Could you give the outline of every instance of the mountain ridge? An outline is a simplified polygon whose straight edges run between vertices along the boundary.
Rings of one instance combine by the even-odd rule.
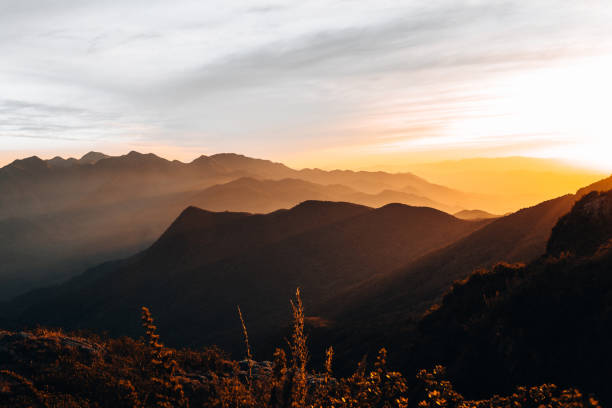
[[[497,393],[502,393],[520,383],[531,382],[576,383],[586,392],[595,392],[606,405],[612,397],[605,370],[612,360],[608,340],[612,325],[610,314],[612,286],[610,271],[612,264],[612,192],[593,192],[581,197],[572,208],[554,227],[546,250],[541,257],[524,266],[498,265],[484,272],[474,274],[465,280],[454,284],[437,306],[418,323],[418,334],[411,350],[415,365],[433,361],[440,362],[448,367],[450,376],[461,390],[472,396],[479,394],[477,389],[482,386]]]
[[[217,211],[225,210],[266,213],[282,208],[289,208],[304,200],[350,201],[376,207],[396,201],[413,205],[430,206],[450,212],[460,209],[459,202],[465,198],[464,194],[433,185],[410,174],[393,174],[344,171],[328,172],[321,170],[294,170],[280,163],[228,153],[200,157],[189,163],[170,161],[153,154],[144,154],[133,151],[125,155],[110,157],[98,152],[87,153],[74,165],[65,165],[68,159],[45,161],[37,157],[18,160],[0,169],[0,254],[7,261],[0,273],[0,299],[15,295],[33,287],[55,283],[106,260],[125,257],[130,252],[135,253],[150,245],[185,207],[193,205]],[[454,203],[450,204],[427,197],[429,187],[433,195],[440,194]],[[37,257],[26,256],[34,251]]]
[[[185,328],[200,328],[188,338],[201,341],[216,339],[226,342],[232,350],[240,350],[239,326],[220,320],[208,311],[212,306],[224,316],[233,316],[235,311],[231,302],[243,299],[240,303],[246,314],[258,303],[261,316],[252,316],[248,324],[259,332],[252,340],[257,344],[265,343],[268,336],[280,329],[278,323],[287,312],[283,296],[299,286],[312,295],[309,305],[331,295],[340,288],[376,273],[388,271],[435,248],[460,237],[482,226],[478,223],[460,220],[436,209],[393,204],[374,209],[349,203],[311,201],[304,202],[288,210],[282,210],[264,215],[207,212],[191,207],[185,210],[154,245],[143,252],[118,263],[115,268],[93,282],[86,279],[84,288],[79,286],[78,279],[48,291],[49,295],[22,296],[14,302],[14,307],[24,309],[24,304],[41,298],[52,299],[31,307],[26,307],[22,317],[29,321],[83,325],[88,321],[98,327],[114,328],[111,332],[132,331],[131,309],[125,303],[152,303],[160,313],[160,321],[170,333],[169,338],[175,341],[186,338]],[[225,216],[226,222],[206,222],[203,228],[191,228],[198,220]],[[113,323],[111,316],[125,316],[125,323]],[[103,314],[84,312],[93,309],[106,310]],[[181,322],[169,317],[182,315]],[[60,295],[56,302],[53,293]],[[186,310],[199,311],[194,315]]]

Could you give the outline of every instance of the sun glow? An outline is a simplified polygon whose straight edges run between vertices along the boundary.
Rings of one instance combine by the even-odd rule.
[[[555,157],[601,169],[612,170],[612,162],[609,155],[612,150],[612,119],[610,113],[612,86],[610,75],[612,71],[612,56],[586,59],[572,65],[532,70],[503,80],[489,91],[498,97],[492,100],[491,105],[483,110],[482,116],[458,122],[452,129],[453,134],[464,134],[485,142],[488,137],[496,143],[504,144],[510,139],[516,144],[511,154],[520,154],[541,157]]]
[[[437,122],[435,130],[418,135],[408,135],[381,143],[375,148],[380,152],[421,152],[425,156],[430,152],[445,150],[450,157],[466,153],[484,156],[526,156],[562,159],[584,167],[608,171],[612,170],[610,155],[612,151],[612,81],[609,76],[612,71],[612,56],[583,58],[578,60],[565,60],[566,65],[559,65],[534,68],[506,74],[495,75],[488,79],[473,82],[474,88],[466,96],[451,103],[441,100],[435,110],[454,113]],[[399,119],[385,121],[392,126]]]

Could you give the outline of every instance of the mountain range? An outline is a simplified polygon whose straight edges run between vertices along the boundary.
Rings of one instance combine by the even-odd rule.
[[[429,183],[410,174],[400,174],[289,169],[283,165],[235,155],[204,156],[191,163],[170,162],[153,155],[131,154],[115,158],[93,153],[81,160],[26,159],[1,170],[0,175],[14,200],[24,200],[23,209],[13,202],[13,214],[1,219],[5,269],[33,257],[46,272],[45,257],[60,256],[75,269],[74,277],[56,284],[29,291],[0,304],[0,324],[6,328],[42,325],[70,330],[90,329],[116,336],[140,334],[139,313],[143,305],[153,310],[163,340],[176,347],[198,347],[216,344],[235,356],[244,354],[242,318],[249,332],[249,343],[259,359],[270,359],[275,347],[288,335],[291,312],[286,303],[298,286],[304,295],[305,317],[313,355],[322,357],[328,344],[335,350],[337,372],[350,372],[362,358],[386,346],[391,360],[403,372],[444,363],[455,386],[472,399],[491,393],[507,393],[525,382],[576,385],[609,401],[605,370],[612,357],[606,342],[612,332],[611,310],[612,176],[576,191],[499,217],[482,210],[442,211],[433,205],[454,209],[445,199],[465,200],[468,194]],[[74,254],[106,257],[97,266],[78,272]],[[53,180],[67,195],[63,199],[46,184]],[[174,211],[177,215],[167,228],[164,219]],[[385,202],[400,197],[413,204]],[[113,260],[107,255],[112,251],[125,254]],[[152,236],[152,244],[139,249]],[[322,364],[316,356],[310,363]]]
[[[409,173],[393,174],[378,172],[329,171],[315,169],[293,170],[281,164],[234,154],[221,154],[200,157],[189,163],[169,161],[154,155],[131,152],[125,156],[112,157],[91,151],[80,159],[64,159],[57,157],[46,161],[35,157],[15,161],[0,170],[0,258],[4,261],[0,274],[0,299],[6,299],[34,288],[62,281],[104,261],[124,257],[144,249],[155,241],[183,209],[191,205],[209,210],[266,213],[282,208],[290,208],[305,200],[344,201],[375,207],[395,202],[416,206],[426,206],[452,213],[483,202],[480,197],[430,183]]]
[[[216,213],[188,207],[151,248],[132,257],[95,268],[61,286],[42,290],[17,298],[12,304],[19,309],[19,321],[74,328],[92,327],[107,330],[113,334],[134,334],[139,330],[137,317],[140,305],[149,305],[156,313],[168,340],[176,344],[208,344],[216,342],[231,350],[241,350],[240,326],[236,324],[236,305],[240,305],[249,318],[253,344],[262,344],[288,321],[286,299],[298,285],[307,295],[307,304],[314,309],[338,293],[375,275],[388,273],[416,259],[435,248],[440,248],[476,230],[488,221],[465,221],[431,208],[392,204],[376,209],[349,203],[307,201],[289,210],[280,210],[264,215],[226,212]]]
[[[537,383],[574,384],[586,393],[596,393],[604,406],[612,401],[612,393],[608,379],[607,368],[612,361],[609,338],[612,333],[612,274],[612,191],[603,193],[594,191],[581,198],[568,214],[562,217],[553,229],[546,251],[539,258],[524,266],[499,265],[487,271],[475,274],[453,286],[435,308],[420,321],[404,367],[438,362],[447,366],[452,379],[467,395],[478,395],[483,387],[492,392],[504,394],[518,384]]]
[[[402,340],[422,314],[441,298],[454,281],[463,279],[479,268],[486,268],[498,262],[529,262],[545,252],[549,236],[559,218],[568,213],[580,195],[566,195],[499,218],[464,220],[431,208],[392,204],[377,208],[342,202],[306,201],[288,210],[279,210],[266,214],[252,214],[244,212],[213,212],[188,206],[152,246],[133,256],[103,264],[61,285],[32,292],[17,298],[6,307],[8,317],[19,321],[71,328],[95,328],[115,334],[134,334],[139,330],[137,316],[140,305],[147,305],[156,311],[164,338],[177,345],[219,344],[233,352],[241,350],[240,326],[236,322],[235,308],[239,304],[249,320],[253,344],[265,352],[271,338],[281,336],[288,316],[285,300],[297,286],[302,287],[313,322],[335,342],[341,344],[351,337],[367,337],[370,341],[342,347],[347,361],[383,344],[392,344],[398,352],[403,351]],[[237,184],[250,181],[242,178]],[[402,326],[391,322],[404,321]]]

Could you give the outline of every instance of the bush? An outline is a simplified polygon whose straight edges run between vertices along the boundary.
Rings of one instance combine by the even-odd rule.
[[[146,338],[138,340],[127,338],[114,339],[42,329],[26,333],[0,332],[0,345],[10,351],[10,359],[0,361],[0,407],[97,407],[128,408],[161,407],[320,408],[327,407],[350,408],[391,408],[418,407],[422,408],[513,407],[552,407],[561,408],[600,407],[597,400],[574,389],[562,390],[551,383],[535,387],[521,387],[507,397],[494,396],[485,400],[469,401],[457,392],[446,378],[444,366],[417,372],[417,381],[410,385],[402,373],[390,370],[387,365],[387,352],[383,347],[371,367],[363,358],[353,375],[343,378],[334,378],[332,368],[334,351],[329,347],[322,372],[308,371],[308,356],[307,339],[304,333],[304,312],[299,290],[291,304],[294,319],[292,335],[288,343],[288,352],[279,347],[274,354],[274,361],[268,365],[252,361],[244,320],[241,316],[247,346],[248,372],[215,347],[203,350],[178,350],[167,347],[161,342],[151,312],[142,307],[142,321]]]

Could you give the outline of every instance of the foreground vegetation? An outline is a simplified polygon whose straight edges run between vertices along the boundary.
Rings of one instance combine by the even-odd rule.
[[[600,407],[597,400],[574,389],[563,390],[551,384],[532,387],[520,387],[510,395],[474,401],[464,399],[446,379],[444,366],[416,372],[416,378],[409,378],[387,367],[387,350],[381,349],[372,365],[364,358],[352,375],[337,379],[333,372],[333,349],[327,349],[324,367],[315,371],[307,369],[309,359],[306,336],[304,332],[304,312],[298,289],[295,302],[291,303],[294,318],[292,334],[285,349],[278,347],[270,364],[252,361],[246,325],[240,314],[243,325],[247,359],[241,362],[231,361],[221,350],[210,348],[203,351],[169,349],[160,340],[150,311],[143,307],[141,316],[146,337],[136,340],[131,338],[103,339],[95,335],[66,334],[60,331],[40,329],[29,332],[0,332],[0,406],[5,407],[243,407],[424,407]]]

